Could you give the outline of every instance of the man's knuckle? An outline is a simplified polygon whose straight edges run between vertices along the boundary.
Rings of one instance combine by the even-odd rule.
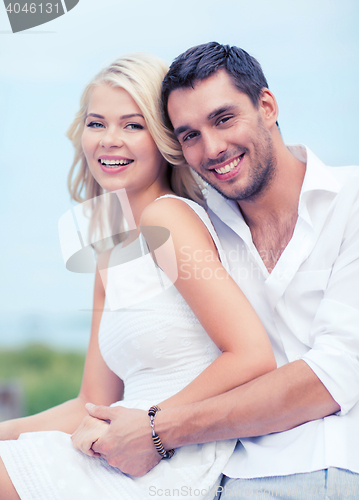
[[[117,460],[113,459],[109,459],[108,462],[110,466],[119,468],[119,464],[118,464]],[[127,473],[127,472],[121,469],[123,471],[121,472]]]

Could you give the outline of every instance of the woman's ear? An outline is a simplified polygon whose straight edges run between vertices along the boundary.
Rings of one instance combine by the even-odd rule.
[[[262,117],[267,128],[270,129],[277,122],[278,112],[278,106],[275,98],[272,92],[266,88],[262,88],[261,94],[259,102],[259,106],[261,111]]]

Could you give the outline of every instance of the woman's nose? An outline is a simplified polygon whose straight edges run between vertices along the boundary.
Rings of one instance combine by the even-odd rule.
[[[114,147],[119,147],[123,146],[123,140],[121,135],[118,130],[117,130],[113,128],[109,128],[104,131],[104,133],[101,138],[100,142],[100,146],[107,148]]]

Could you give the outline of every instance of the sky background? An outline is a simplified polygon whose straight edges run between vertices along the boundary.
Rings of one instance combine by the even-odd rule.
[[[153,52],[168,62],[191,46],[213,40],[242,47],[259,60],[279,104],[279,123],[286,143],[305,143],[328,165],[359,164],[358,142],[359,4],[357,0],[187,0],[140,0],[129,2],[118,0],[80,0],[79,4],[64,16],[30,30],[13,34],[6,13],[4,3],[0,5],[0,160],[1,177],[0,218],[1,241],[0,278],[0,348],[33,340],[42,340],[63,348],[84,348],[88,339],[92,299],[93,275],[75,274],[66,270],[62,257],[57,228],[58,220],[71,206],[66,181],[73,155],[72,147],[65,134],[76,112],[83,88],[101,68],[123,53],[138,51]]]

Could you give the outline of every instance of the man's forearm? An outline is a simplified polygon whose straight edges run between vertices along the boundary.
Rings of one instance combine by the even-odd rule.
[[[287,430],[306,422],[324,417],[341,409],[333,399],[327,390],[314,373],[304,361],[299,360],[288,364],[261,377],[219,396],[197,403],[180,407],[170,408],[158,414],[156,418],[156,431],[160,436],[165,448],[168,449],[190,444],[226,439],[258,436]]]

